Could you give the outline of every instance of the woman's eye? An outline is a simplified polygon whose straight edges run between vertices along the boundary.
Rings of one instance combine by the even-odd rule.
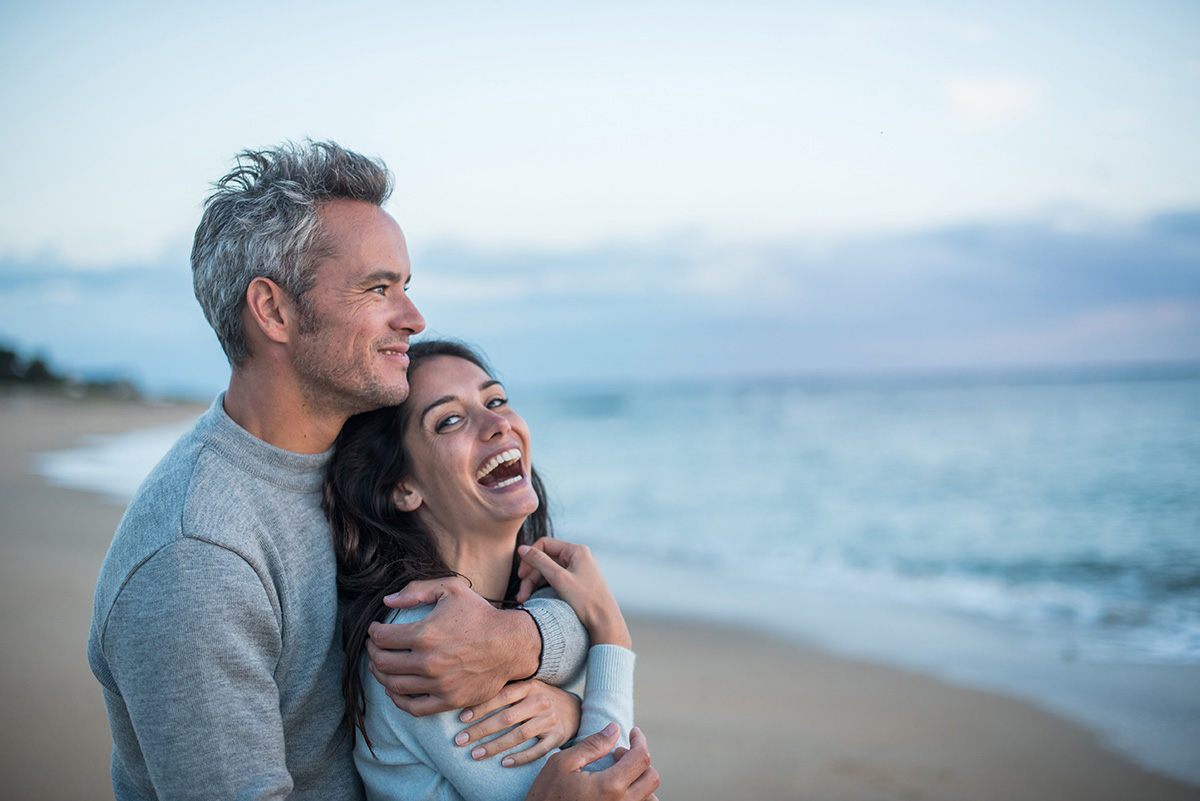
[[[492,409],[498,408],[503,406],[507,404],[507,399],[503,397],[497,397],[492,399],[487,402],[487,408]]]
[[[441,431],[450,426],[454,425],[462,419],[460,415],[452,414],[439,421],[435,427],[435,431]]]

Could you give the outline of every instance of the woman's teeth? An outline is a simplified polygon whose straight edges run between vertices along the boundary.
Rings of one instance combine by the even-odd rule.
[[[505,487],[516,483],[523,480],[523,475],[517,475],[501,481],[491,486],[491,488],[496,489]]]
[[[521,458],[521,451],[516,448],[511,448],[493,457],[482,467],[477,471],[476,480],[480,481],[497,467],[503,464],[514,462]],[[497,483],[492,486],[499,487],[506,486],[520,479],[522,476],[515,476]]]

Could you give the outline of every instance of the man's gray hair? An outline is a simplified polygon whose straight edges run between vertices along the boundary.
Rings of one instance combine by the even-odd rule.
[[[248,287],[255,277],[267,277],[287,291],[304,311],[304,294],[312,287],[315,266],[328,252],[322,242],[319,211],[326,202],[341,199],[359,200],[382,206],[392,191],[392,177],[384,163],[347,150],[334,143],[306,141],[300,144],[288,142],[274,149],[240,152],[234,169],[214,184],[216,190],[206,201],[204,214],[195,234],[191,258],[195,294],[231,365],[237,368],[250,353],[241,321]]]

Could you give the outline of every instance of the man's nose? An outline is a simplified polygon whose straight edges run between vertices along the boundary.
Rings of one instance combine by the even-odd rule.
[[[406,292],[402,292],[396,305],[391,322],[391,327],[397,330],[406,330],[413,334],[420,333],[426,326],[425,320]]]

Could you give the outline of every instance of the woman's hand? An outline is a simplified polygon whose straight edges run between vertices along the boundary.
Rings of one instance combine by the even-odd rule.
[[[518,569],[518,576],[523,579],[535,572],[539,573],[572,608],[589,633],[591,644],[614,644],[631,649],[631,639],[624,619],[594,557],[586,546],[551,538],[541,538],[531,546],[521,546],[518,550],[522,563]]]
[[[575,737],[581,718],[581,707],[579,697],[535,679],[509,683],[490,701],[465,709],[460,715],[460,720],[465,723],[475,720],[479,722],[459,733],[454,740],[458,746],[465,746],[511,727],[512,731],[474,748],[471,755],[476,760],[486,759],[536,737],[539,741],[528,748],[505,757],[501,764],[505,767],[513,767],[533,762]]]

